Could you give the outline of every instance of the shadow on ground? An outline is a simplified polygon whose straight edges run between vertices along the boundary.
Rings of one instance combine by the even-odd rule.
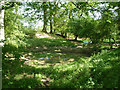
[[[118,58],[114,58],[119,56],[118,55],[118,51],[116,52],[110,53],[106,52],[101,55],[96,56],[92,58],[90,57],[93,52],[90,48],[77,48],[78,44],[72,42],[64,39],[56,39],[38,38],[34,38],[32,39],[28,39],[26,40],[27,46],[23,47],[24,51],[16,51],[22,56],[18,59],[12,55],[17,53],[13,52],[12,54],[8,53],[8,57],[4,57],[2,64],[3,68],[2,77],[3,84],[3,88],[48,88],[46,87],[53,88],[96,88],[94,87],[100,88],[98,87],[103,88],[103,87],[108,88],[112,87],[112,88],[116,87],[116,89],[119,85],[118,84],[120,75],[119,72],[119,64]]]

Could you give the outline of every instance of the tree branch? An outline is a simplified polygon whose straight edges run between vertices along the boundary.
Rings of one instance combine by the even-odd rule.
[[[72,2],[78,9],[82,9],[80,7],[73,2]]]

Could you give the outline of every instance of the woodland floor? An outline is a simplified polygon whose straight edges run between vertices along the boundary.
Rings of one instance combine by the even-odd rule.
[[[79,43],[77,42],[71,41],[64,39],[57,38],[53,36],[46,34],[36,34],[36,38],[31,39],[27,41],[29,47],[26,47],[24,52],[21,52],[22,56],[19,61],[15,61],[14,58],[9,58],[9,60],[4,63],[3,65],[4,70],[3,75],[4,73],[3,80],[3,87],[6,88],[18,88],[16,87],[23,88],[40,88],[49,87],[58,88],[56,87],[63,88],[71,87],[76,88],[82,88],[89,87],[91,88],[94,84],[92,86],[92,80],[91,82],[90,79],[91,75],[90,71],[91,71],[90,67],[92,67],[91,63],[89,63],[89,60],[92,54],[93,53],[91,48],[89,47],[83,47],[83,43]],[[102,85],[99,86],[102,87]]]

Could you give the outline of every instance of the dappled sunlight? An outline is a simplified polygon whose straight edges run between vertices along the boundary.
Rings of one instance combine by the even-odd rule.
[[[3,32],[1,32],[4,37],[3,29],[5,29],[5,40],[0,39],[0,43],[4,44],[2,51],[2,67],[0,70],[2,73],[2,88],[20,88],[31,89],[54,88],[119,88],[120,86],[120,31],[120,24],[119,11],[120,7],[119,3],[99,2],[98,3],[86,0],[88,2],[61,2],[63,3],[55,2],[5,2],[0,11],[5,11],[4,20],[4,25],[0,28]]]
[[[46,47],[75,47],[78,45],[67,40],[65,41],[67,42],[61,42],[66,40],[64,39],[56,39],[42,38],[32,38],[34,39],[30,39],[26,40],[26,43],[28,43],[28,47],[30,48],[41,47],[41,48]]]
[[[34,74],[28,75],[30,74],[24,73],[20,74],[15,75],[14,79],[17,80],[23,79],[25,77],[30,78],[34,78]]]
[[[62,51],[59,49],[53,51],[60,52]]]
[[[103,75],[107,78],[111,77],[111,74],[112,75],[115,75],[110,71],[113,70],[118,73],[117,69],[116,71],[112,68],[117,68],[112,64],[119,65],[120,63],[116,64],[118,57],[114,57],[110,55],[116,55],[116,52],[107,54],[107,50],[103,53],[101,53],[102,56],[99,56],[102,57],[103,58],[98,58],[100,57],[96,55],[97,58],[94,59],[90,57],[93,52],[92,53],[92,49],[85,47],[84,49],[81,44],[81,43],[74,47],[72,47],[70,42],[62,40],[59,42],[58,40],[48,39],[45,38],[41,39],[37,38],[39,39],[34,39],[36,40],[38,45],[33,45],[34,40],[33,38],[33,42],[28,41],[31,45],[30,49],[29,47],[25,52],[22,52],[22,57],[20,57],[20,60],[18,64],[17,62],[13,63],[15,61],[13,60],[10,61],[12,62],[10,66],[8,64],[8,67],[13,68],[15,69],[7,71],[5,72],[8,72],[4,78],[4,80],[12,79],[12,82],[9,83],[8,86],[15,85],[16,81],[17,83],[24,82],[32,84],[30,85],[32,86],[27,85],[22,87],[26,87],[32,88],[30,87],[82,87],[80,88],[93,87],[99,85],[99,83],[97,84],[94,83],[97,82],[96,79],[106,81],[106,79],[100,79],[104,76]],[[6,53],[8,57],[13,57],[13,54]],[[108,63],[104,61],[104,58],[107,58],[108,61],[112,61]],[[104,75],[104,73],[110,73],[110,75]],[[96,75],[99,75],[100,77],[101,78],[97,78]],[[35,80],[34,83],[30,82],[31,79],[31,81]],[[59,46],[62,44],[64,44],[64,46]],[[103,87],[103,85],[102,85],[98,87]],[[17,64],[17,68],[14,68],[16,66]],[[24,79],[28,81],[26,81],[22,80]],[[73,45],[75,44],[72,41]],[[20,88],[23,85],[19,86]],[[53,46],[51,45],[52,43],[53,45]],[[112,77],[113,78],[114,78],[114,76]]]
[[[83,48],[83,46],[77,46],[77,48]]]
[[[74,58],[71,58],[67,61],[71,62],[74,61]]]
[[[49,57],[42,58],[44,57],[40,58],[39,58],[35,60],[36,59],[31,60],[27,60],[23,63],[30,66],[40,66],[38,65],[46,66],[47,64],[50,65],[55,65],[59,63],[60,64],[69,64],[75,60],[74,58],[69,58],[61,56],[55,56],[48,58]]]
[[[41,34],[36,34],[36,38],[44,38],[55,39],[55,38],[47,34],[43,33]]]
[[[62,42],[66,42],[68,41],[64,41]]]
[[[99,54],[95,60],[92,58],[89,61],[89,57],[82,57],[78,55],[65,54],[58,55],[60,54],[48,53],[45,56],[45,57],[41,57],[39,52],[37,56],[29,51],[28,55],[33,56],[37,59],[33,59],[30,57],[32,59],[27,60],[26,59],[23,63],[22,61],[23,59],[18,63],[11,63],[11,67],[10,65],[7,65],[8,69],[7,70],[11,69],[9,67],[13,68],[13,69],[14,70],[10,70],[8,74],[6,72],[6,77],[4,77],[4,80],[12,79],[12,82],[10,82],[7,84],[8,86],[17,85],[14,83],[24,83],[31,84],[31,86],[27,85],[26,87],[57,87],[79,87],[83,88],[97,86],[101,83],[98,82],[104,82],[104,84],[107,84],[106,80],[113,83],[109,85],[115,84],[114,85],[114,86],[116,85],[116,81],[118,77],[119,76],[112,72],[115,71],[113,72],[117,72],[120,71],[116,69],[118,65],[120,65],[120,63],[118,64],[112,65],[114,61],[116,61],[118,58],[117,59],[115,55],[113,59],[112,54],[116,55],[116,53],[115,52],[111,53],[107,53],[107,51],[101,54],[103,58],[99,58]],[[106,61],[106,65],[103,61],[105,60],[112,60],[112,61],[107,64],[107,61]],[[93,63],[89,62],[93,60],[96,62]],[[103,84],[102,84],[98,87],[103,87]],[[104,54],[108,54],[110,56],[108,56]],[[14,68],[16,66],[17,64],[17,68]],[[32,82],[34,81],[35,81],[34,84]],[[22,85],[18,86],[21,87],[22,87]],[[44,54],[40,54],[42,55],[44,56]],[[94,68],[94,64],[95,63],[95,66]],[[98,80],[102,80],[103,81],[100,81]],[[49,61],[50,58],[51,61]],[[4,69],[6,67],[5,65]],[[116,78],[114,77],[115,75],[116,77]],[[32,81],[31,83],[30,79]],[[98,83],[96,84],[95,82],[96,82]],[[10,61],[13,62],[15,61]],[[106,86],[109,87],[111,86]],[[48,56],[52,56],[50,57]],[[49,57],[49,59],[47,58]],[[98,77],[99,75],[99,79]],[[25,87],[24,85],[23,87]],[[109,79],[110,78],[112,79]],[[113,80],[114,79],[116,80]]]

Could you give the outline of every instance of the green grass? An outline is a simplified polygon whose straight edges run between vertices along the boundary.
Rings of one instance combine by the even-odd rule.
[[[9,50],[9,52],[4,55],[8,56],[3,58],[2,67],[3,68],[2,73],[2,82],[3,88],[48,88],[46,87],[53,88],[118,88],[120,85],[119,86],[120,80],[120,69],[119,71],[120,65],[120,56],[119,58],[120,53],[120,49],[110,50],[103,50],[103,51],[93,55],[93,51],[91,49],[85,48],[76,48],[78,44],[72,41],[71,41],[58,37],[54,36],[56,37],[56,39],[40,38],[30,38],[25,40],[24,42],[27,43],[27,46],[19,49],[19,48],[15,48],[11,45],[10,47],[6,46],[11,52]],[[44,60],[40,60],[40,58],[44,58]],[[47,58],[51,58],[48,61]],[[19,55],[19,59],[18,61],[18,57]],[[4,49],[2,49],[4,50],[8,51]],[[16,53],[15,50],[16,49]]]
[[[75,55],[72,56],[66,55],[66,57],[69,57],[67,61],[62,60],[62,57],[61,60],[63,62],[55,62],[59,58],[54,57],[51,59],[55,61],[53,62],[44,62],[44,65],[42,62],[45,60],[39,61],[41,60],[32,60],[28,62],[30,63],[25,64],[24,65],[25,61],[5,61],[3,64],[3,88],[11,87],[16,88],[14,87],[25,88],[35,88],[46,87],[45,85],[50,88],[93,88],[118,88],[120,74],[119,70],[120,66],[120,62],[118,58],[119,50],[118,48],[117,50],[109,51],[101,51],[103,52],[93,56],[89,57],[91,58],[86,57],[82,57],[77,60]],[[74,61],[70,61],[70,59],[74,59]],[[47,82],[47,78],[49,78],[49,82]],[[45,83],[43,82],[42,81],[42,80],[46,81]],[[65,56],[63,57],[62,55],[63,59]]]
[[[75,47],[78,45],[76,44],[71,42],[65,39],[54,39],[42,38],[38,39],[40,38],[34,38],[32,39],[26,40],[26,42],[28,45],[28,47],[53,47],[58,46],[56,47],[61,46],[61,47],[64,46],[71,47]],[[32,43],[31,44],[31,42],[32,42]]]
[[[85,83],[87,78],[89,75],[89,69],[87,65],[88,63],[86,62],[85,64],[85,60],[84,58],[78,61],[75,61],[68,64],[64,62],[64,63],[56,63],[55,65],[51,65],[51,63],[47,63],[43,66],[39,61],[30,61],[29,63],[31,64],[27,65],[26,65],[20,62],[9,61],[9,64],[6,64],[2,67],[4,68],[3,77],[3,88],[11,87],[28,88],[29,86],[33,88],[37,88],[44,87],[44,83],[40,80],[50,78],[49,85],[49,87],[53,87],[55,88],[59,87],[63,88],[68,87],[76,87],[78,88],[79,86],[84,87],[86,87],[81,85],[81,84]],[[77,84],[75,86],[75,82],[79,84]],[[34,76],[35,73],[35,78]],[[7,61],[6,63],[8,63]],[[16,66],[17,64],[17,68]],[[39,65],[38,63],[39,62]],[[9,69],[10,68],[12,69]],[[22,84],[23,83],[25,84]]]

